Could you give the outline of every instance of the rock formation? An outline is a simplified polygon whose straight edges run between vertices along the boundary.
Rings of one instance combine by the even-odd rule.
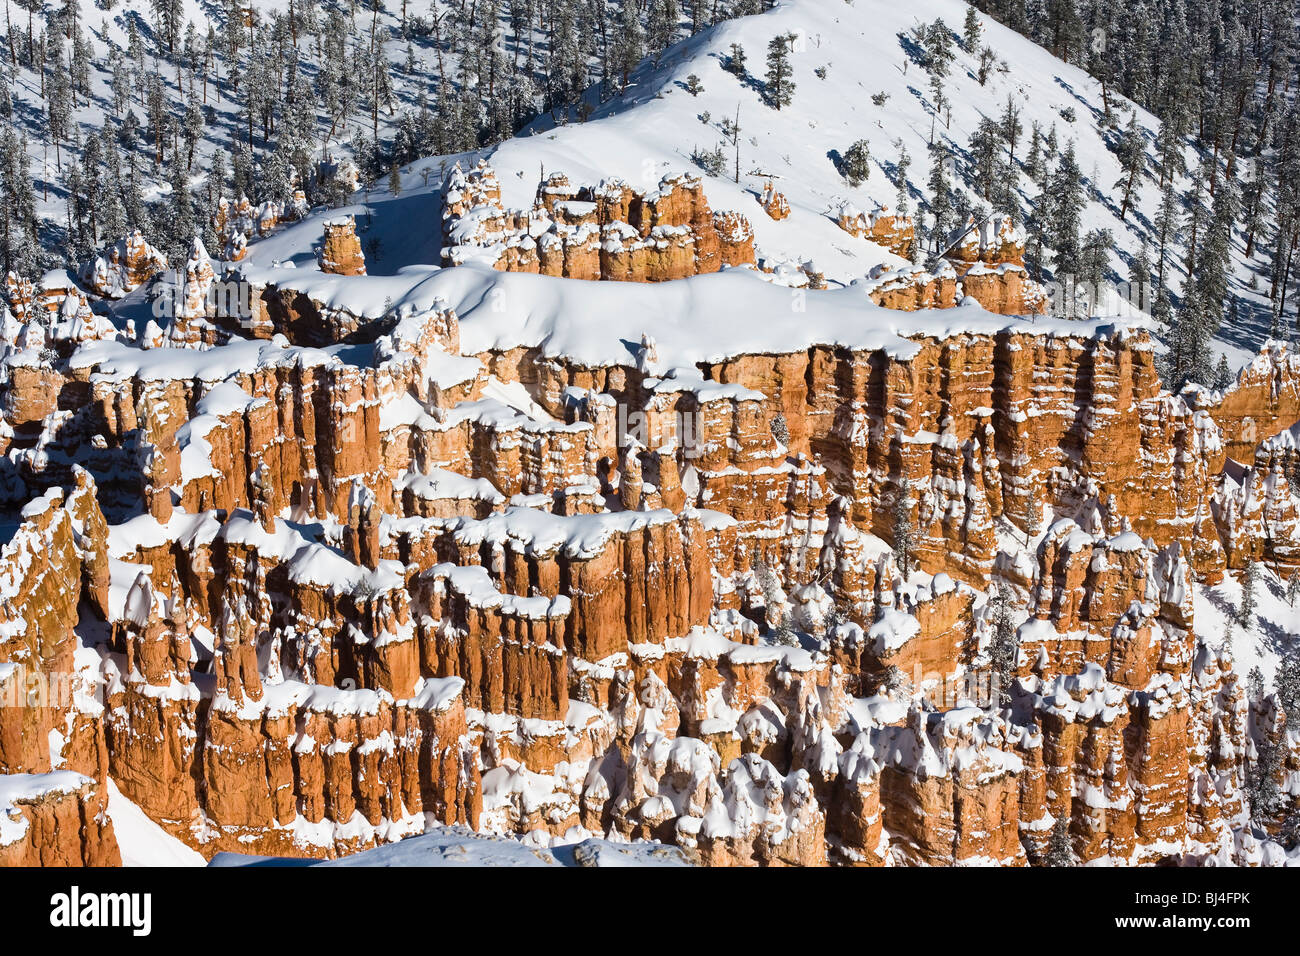
[[[769,217],[778,221],[788,218],[790,211],[789,204],[785,196],[776,190],[772,180],[768,180],[765,184],[763,192],[759,199],[760,204]]]
[[[499,184],[492,168],[482,161],[467,173],[455,166],[444,183],[443,264],[452,265],[479,258],[502,270],[590,280],[659,282],[717,271],[724,267],[754,262],[753,237],[748,221],[736,212],[711,212],[700,180],[689,176],[664,177],[655,191],[641,194],[619,180],[605,182],[595,187],[573,187],[563,174],[555,173],[539,186],[534,206],[526,211],[506,210],[501,204]]]
[[[911,260],[916,242],[914,223],[910,217],[896,214],[885,206],[878,206],[869,213],[864,212],[852,203],[846,202],[840,205],[836,219],[840,228],[856,237],[868,239],[904,258]]]
[[[120,298],[168,268],[167,257],[144,241],[139,229],[120,239],[99,256],[84,265],[80,276],[97,295],[108,298]]]
[[[1284,346],[1270,345],[1224,393],[1163,391],[1147,332],[1118,323],[1003,320],[969,308],[970,329],[881,309],[957,308],[957,290],[980,265],[1014,265],[1016,236],[1004,223],[957,247],[960,270],[880,272],[853,289],[805,294],[853,320],[846,333],[802,339],[805,316],[759,346],[712,346],[686,365],[672,323],[615,336],[614,358],[593,360],[580,337],[558,344],[510,318],[490,330],[485,312],[464,321],[437,291],[468,287],[459,308],[490,301],[494,282],[550,282],[474,268],[386,276],[261,269],[255,316],[238,329],[199,293],[214,279],[200,243],[191,252],[181,304],[202,334],[174,326],[166,356],[119,333],[89,339],[73,322],[6,324],[0,486],[15,526],[0,552],[0,692],[25,703],[0,709],[0,862],[116,863],[115,836],[104,814],[108,778],[163,828],[198,849],[331,857],[399,839],[437,821],[546,842],[594,835],[675,843],[695,861],[717,865],[1042,864],[1058,820],[1084,863],[1259,862],[1283,851],[1246,847],[1246,783],[1267,744],[1282,782],[1300,760],[1300,741],[1273,702],[1248,700],[1225,643],[1197,628],[1193,590],[1257,559],[1286,574],[1300,566],[1300,503],[1292,488],[1300,365]],[[614,185],[585,193],[552,176],[538,196],[535,252],[609,278],[619,254],[663,228],[664,259],[639,279],[721,266],[730,242],[693,181],[670,181],[651,197]],[[448,194],[451,233],[506,218],[485,167]],[[753,287],[785,305],[784,292],[740,271],[687,280],[691,294]],[[626,227],[639,238],[587,261],[583,236]],[[355,306],[379,282],[411,291],[381,308]],[[492,242],[505,254],[530,228],[510,219]],[[39,311],[42,294],[14,280],[10,296]],[[57,308],[80,314],[81,301],[65,288]],[[343,227],[328,256],[342,264]]]
[[[324,221],[324,237],[320,248],[319,259],[321,272],[342,275],[366,275],[366,270],[364,258],[355,229],[355,217],[349,216]]]

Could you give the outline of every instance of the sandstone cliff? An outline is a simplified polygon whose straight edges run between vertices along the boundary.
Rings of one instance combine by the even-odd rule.
[[[1174,396],[1160,389],[1149,334],[1120,324],[1005,320],[954,303],[958,271],[887,277],[824,297],[856,324],[883,318],[871,301],[900,296],[889,335],[803,333],[825,317],[803,318],[765,348],[710,347],[689,366],[671,323],[634,341],[614,326],[615,360],[590,359],[581,340],[530,339],[526,323],[487,333],[422,283],[485,301],[501,273],[471,267],[410,276],[411,295],[378,311],[351,304],[382,278],[255,271],[259,308],[244,335],[200,300],[207,256],[196,246],[186,273],[196,335],[174,326],[172,343],[77,337],[68,323],[6,343],[4,462],[16,520],[0,557],[0,689],[25,703],[0,710],[0,780],[11,780],[2,854],[15,861],[114,862],[115,840],[102,815],[106,777],[167,830],[197,848],[330,857],[398,839],[438,821],[546,842],[595,835],[668,841],[709,865],[1041,864],[1058,819],[1082,862],[1253,862],[1243,790],[1263,748],[1274,747],[1283,783],[1299,746],[1275,705],[1248,702],[1222,636],[1198,630],[1194,593],[1254,558],[1286,574],[1300,560],[1293,435],[1298,364],[1282,346],[1269,347],[1225,393]],[[538,198],[550,223],[618,209],[624,223],[715,222],[688,182],[648,198],[608,186],[597,203],[553,177]],[[1016,246],[1003,229],[960,248],[971,268]],[[489,176],[466,177],[466,213],[493,198]],[[959,315],[974,324],[954,331],[933,316]],[[903,317],[906,303],[953,308]],[[736,274],[777,301],[784,291]]]

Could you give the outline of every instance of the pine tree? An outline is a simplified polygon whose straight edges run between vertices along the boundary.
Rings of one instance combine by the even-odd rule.
[[[1221,353],[1219,361],[1216,367],[1213,384],[1213,388],[1219,391],[1227,389],[1235,380],[1228,362],[1226,355]]]
[[[1009,702],[1011,685],[1015,677],[1019,652],[1019,642],[1012,614],[1012,595],[1008,585],[999,581],[990,600],[990,622],[992,629],[989,650],[990,667],[998,682],[1001,704]]]
[[[1089,232],[1082,243],[1079,261],[1079,281],[1084,287],[1084,292],[1093,309],[1104,304],[1099,301],[1105,281],[1109,259],[1109,252],[1113,245],[1113,237],[1109,229],[1097,229]]]
[[[1261,232],[1267,220],[1267,199],[1269,191],[1268,165],[1258,161],[1252,164],[1254,175],[1250,178],[1244,191],[1245,208],[1243,225],[1246,241],[1244,254],[1247,259],[1254,257],[1257,237]]]
[[[79,93],[88,101],[91,95],[91,61],[93,57],[93,52],[90,44],[82,30],[78,29],[74,32],[72,47],[70,53],[70,78],[75,102],[75,94]]]
[[[166,237],[168,241],[166,252],[170,260],[181,261],[184,255],[185,250],[195,233],[195,223],[187,175],[183,163],[174,157],[170,167],[169,183],[171,188],[167,203],[165,222]]]
[[[950,115],[950,104],[944,91],[943,75],[937,72],[931,72],[930,76],[931,102],[936,117],[943,118],[946,113]],[[948,125],[950,119],[945,119],[945,129]]]
[[[946,147],[941,143],[936,143],[931,148],[931,169],[928,186],[930,196],[929,211],[932,218],[931,239],[936,254],[943,252],[947,237],[954,227],[956,218],[948,178],[948,155]]]
[[[788,447],[791,439],[786,418],[783,414],[778,413],[771,422],[770,426],[770,430],[774,438],[784,446]]]
[[[905,477],[897,485],[892,509],[893,527],[893,543],[892,548],[896,561],[904,579],[908,578],[915,543],[912,513],[912,494],[910,482]]]
[[[56,67],[48,85],[48,95],[46,107],[46,130],[50,139],[56,148],[56,165],[62,168],[61,147],[68,135],[72,108],[70,79],[66,70]]]
[[[1193,346],[1193,374],[1204,375],[1208,364],[1207,346],[1210,339],[1220,327],[1232,269],[1232,232],[1238,209],[1236,185],[1227,179],[1219,182],[1205,227],[1204,239],[1192,273],[1190,305],[1193,315],[1196,337]]]
[[[1253,558],[1248,558],[1243,568],[1241,576],[1242,597],[1237,617],[1240,624],[1244,629],[1253,626],[1256,607],[1256,589],[1258,574],[1258,566]]]
[[[219,242],[214,230],[213,224],[219,210],[221,201],[225,193],[227,172],[225,151],[219,148],[214,151],[205,178],[203,200],[203,237],[205,246],[214,250],[219,247]]]
[[[106,123],[100,134],[101,150],[106,188],[104,188],[100,208],[100,221],[103,233],[106,237],[113,238],[121,236],[127,231],[126,213],[119,186],[121,179],[121,167],[116,138],[110,123]]]
[[[1065,813],[1057,817],[1052,830],[1048,851],[1045,861],[1046,865],[1052,867],[1072,867],[1077,865],[1077,860],[1073,851],[1069,828],[1069,820]]]
[[[658,66],[662,52],[673,42],[680,14],[676,0],[649,0],[649,11],[647,21],[647,41],[655,52],[655,65]]]
[[[1067,146],[1051,178],[1052,216],[1048,224],[1048,242],[1054,252],[1054,264],[1058,281],[1079,273],[1082,249],[1080,237],[1081,217],[1085,202],[1081,174],[1075,158],[1074,145],[1072,141]]]
[[[1152,304],[1149,288],[1151,281],[1151,269],[1147,246],[1144,240],[1140,248],[1138,255],[1131,261],[1129,275],[1129,304],[1142,311],[1150,311]]]
[[[292,167],[287,149],[282,148],[282,144],[273,150],[262,165],[258,192],[261,200],[281,203],[289,201],[292,197]]]
[[[729,55],[725,67],[727,71],[737,76],[743,77],[746,73],[746,54],[742,45],[735,43],[731,43],[729,50]]]
[[[1134,190],[1138,183],[1146,162],[1145,144],[1140,130],[1137,125],[1137,115],[1135,110],[1131,115],[1128,125],[1120,138],[1118,152],[1121,165],[1121,175],[1114,187],[1122,191],[1121,208],[1121,220],[1125,218],[1130,207]]]
[[[70,258],[75,261],[85,258],[91,250],[91,243],[87,234],[86,217],[87,194],[79,163],[71,157],[64,170],[64,178],[67,191],[66,207],[67,211],[68,231],[66,237],[66,250]]]
[[[1206,231],[1210,215],[1206,202],[1209,184],[1213,170],[1208,159],[1198,166],[1184,200],[1185,214],[1182,226],[1186,239],[1186,253],[1185,264],[1189,275],[1194,275],[1199,262],[1198,253]]]
[[[1274,689],[1280,704],[1288,719],[1288,727],[1293,727],[1300,722],[1300,646],[1293,639],[1282,655],[1274,681]]]
[[[136,64],[137,69],[143,69],[144,63],[144,47],[137,28],[135,18],[128,18],[127,25],[127,57]],[[232,6],[237,4],[239,0],[229,0]]]
[[[963,48],[969,53],[973,54],[978,51],[982,33],[981,23],[974,5],[967,4],[963,30]]]
[[[643,55],[643,38],[641,24],[636,4],[633,0],[623,0],[621,7],[621,16],[615,44],[614,63],[617,72],[621,73],[623,89],[628,85],[630,74]]]
[[[980,196],[986,200],[993,201],[1003,175],[1002,149],[1003,143],[1001,128],[997,122],[985,116],[978,123],[970,141],[969,151],[973,165],[974,181]]]
[[[1045,18],[1043,26],[1047,45],[1054,55],[1069,62],[1079,62],[1078,58],[1082,51],[1084,28],[1076,6],[1076,0],[1046,0],[1044,12]]]
[[[907,216],[910,205],[910,199],[908,174],[912,160],[901,138],[894,143],[897,153],[897,158],[895,163],[893,180],[897,191],[895,203],[895,211],[900,216]]]
[[[1257,704],[1262,702],[1265,695],[1263,675],[1257,663],[1248,672],[1246,686],[1247,704]]]
[[[788,33],[773,38],[768,45],[766,84],[765,90],[769,102],[778,110],[792,102],[795,85],[791,76],[792,70],[789,53],[791,46],[796,38],[796,34]]]
[[[150,0],[154,18],[155,31],[169,56],[175,54],[176,42],[180,36],[182,26],[184,22],[184,12],[182,0]]]
[[[388,183],[390,193],[394,196],[400,195],[402,188],[402,178],[400,169],[398,164],[394,163],[391,168],[389,175]]]
[[[1177,228],[1177,198],[1172,177],[1162,189],[1161,200],[1154,222],[1157,240],[1157,257],[1155,271],[1155,284],[1158,289],[1166,287],[1165,278],[1169,248],[1174,239]]]
[[[870,174],[870,159],[869,144],[864,140],[857,140],[845,153],[842,160],[841,171],[851,186],[856,187],[867,181]]]
[[[976,77],[981,88],[986,85],[996,63],[997,56],[992,47],[985,45],[979,49],[978,53]]]
[[[0,206],[0,254],[6,275],[9,271],[30,275],[36,271],[36,254],[39,248],[36,212],[36,197],[29,171],[28,144],[25,139],[20,139],[12,125],[5,123],[0,131],[0,192],[6,199]]]
[[[206,126],[201,106],[197,100],[189,99],[182,122],[182,134],[186,150],[186,166],[187,170],[192,168],[196,146],[203,136]]]
[[[999,167],[1001,180],[993,198],[997,206],[1011,216],[1013,224],[1019,225],[1021,220],[1018,179],[1019,179],[1019,168],[1016,161],[1016,149],[1024,129],[1020,117],[1021,111],[1010,94],[998,123],[1000,135],[1007,148],[1006,162]]]
[[[1294,607],[1297,599],[1300,595],[1300,571],[1294,571],[1289,579],[1286,591],[1286,598],[1289,604]]]
[[[133,95],[133,84],[131,72],[125,60],[119,57],[113,60],[110,85],[113,95],[114,113],[119,117],[123,116],[128,107]]]
[[[937,19],[925,29],[923,44],[926,55],[926,67],[931,74],[941,80],[949,76],[950,66],[955,57],[952,42],[952,33],[942,19]]]
[[[241,144],[233,151],[232,160],[232,185],[233,195],[235,199],[252,195],[252,160],[250,152],[245,145]]]

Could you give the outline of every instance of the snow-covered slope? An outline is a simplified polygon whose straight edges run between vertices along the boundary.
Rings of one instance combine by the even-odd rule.
[[[931,140],[945,141],[955,155],[958,181],[968,173],[967,145],[981,117],[999,115],[1010,98],[1020,110],[1027,144],[1030,125],[1055,126],[1062,147],[1073,140],[1091,195],[1081,227],[1111,229],[1116,240],[1110,261],[1116,280],[1127,277],[1128,261],[1151,235],[1151,220],[1158,198],[1154,179],[1145,176],[1126,220],[1121,220],[1113,185],[1120,177],[1119,162],[1098,122],[1103,107],[1100,84],[1030,41],[983,16],[983,41],[996,52],[1000,63],[981,86],[974,56],[954,43],[955,59],[944,89],[952,110],[936,115],[926,72],[909,57],[910,29],[938,18],[959,31],[967,6],[962,0],[918,0],[906,5],[873,0],[780,0],[770,12],[718,24],[642,63],[624,94],[594,108],[591,120],[554,129],[549,113],[492,152],[508,206],[530,205],[540,172],[565,171],[575,183],[620,177],[639,189],[653,189],[663,173],[698,169],[691,155],[721,146],[728,159],[727,174],[708,178],[707,190],[714,208],[736,208],[751,217],[759,254],[772,261],[812,262],[833,281],[847,282],[880,263],[899,263],[887,250],[837,229],[832,217],[843,200],[868,209],[878,202],[893,206],[897,190],[890,177],[902,146],[910,156],[909,191],[913,210],[924,199]],[[442,157],[406,168],[400,197],[376,189],[367,225],[381,241],[369,271],[389,274],[404,265],[436,260],[439,174],[456,157]],[[124,49],[130,20],[152,48],[147,15],[121,6],[111,11],[87,8],[81,17],[96,52],[92,103],[82,103],[74,116],[83,136],[106,122],[113,95],[103,56],[110,43]],[[52,225],[66,221],[61,174],[40,143],[40,78],[20,67],[13,78],[16,113],[28,134],[43,214]],[[426,38],[414,37],[415,71],[406,71],[397,14],[389,10],[378,21],[393,31],[390,43],[397,114],[380,111],[380,139],[390,140],[396,120],[432,82],[433,45]],[[1218,336],[1234,365],[1242,365],[1267,334],[1267,299],[1249,284],[1252,269],[1262,269],[1262,251],[1253,264],[1239,261],[1233,291],[1241,299],[1237,327],[1225,327]],[[210,110],[196,158],[194,184],[200,184],[207,157],[217,145],[227,148],[243,122],[224,82],[211,84],[205,109]],[[778,112],[763,99],[764,57],[769,40],[787,32],[798,37],[791,57],[796,87],[791,104]],[[255,261],[308,259],[320,225],[314,220],[262,244]],[[859,138],[870,143],[872,172],[865,184],[850,186],[833,161]],[[793,213],[779,223],[765,216],[756,201],[767,174],[787,197]],[[217,18],[209,4],[185,0],[183,13],[202,35]],[[748,75],[740,78],[724,69],[733,43],[746,50]],[[739,182],[733,181],[735,155],[722,124],[739,119]],[[147,196],[167,192],[165,171],[149,171]],[[1149,113],[1136,111],[1150,145],[1159,124]],[[180,100],[172,69],[159,68],[171,99]],[[286,9],[286,0],[259,0],[259,14]],[[1113,115],[1121,122],[1130,106],[1111,93]],[[1171,283],[1179,294],[1181,256],[1175,255]],[[692,73],[703,89],[696,97],[685,88]],[[329,147],[346,151],[341,130]],[[1022,175],[1022,201],[1032,188]]]
[[[516,840],[477,833],[464,827],[437,828],[399,842],[334,860],[325,860],[257,857],[230,853],[218,853],[209,864],[216,867],[263,866],[395,867],[419,866],[424,867],[535,867],[540,866],[649,867],[684,866],[687,862],[677,848],[651,843],[633,843],[621,844],[599,839],[590,839],[574,844],[549,848],[534,848]]]
[[[201,855],[164,830],[135,804],[122,794],[115,781],[108,778],[108,814],[112,822],[124,866],[203,866],[206,862]]]
[[[1099,126],[1103,105],[1100,83],[1021,36],[982,16],[984,41],[996,51],[1000,63],[981,86],[974,57],[954,42],[955,59],[944,89],[952,110],[936,115],[926,72],[908,56],[911,27],[939,19],[958,31],[967,6],[960,0],[920,0],[904,6],[871,0],[782,0],[770,12],[721,23],[670,48],[658,62],[643,61],[625,94],[595,108],[590,121],[555,127],[548,115],[490,152],[508,208],[531,205],[540,176],[560,170],[575,184],[620,178],[639,190],[652,190],[663,175],[688,170],[704,176],[712,208],[740,210],[752,220],[757,254],[771,262],[812,263],[833,282],[848,283],[882,262],[897,266],[902,260],[876,244],[841,231],[833,220],[843,201],[864,209],[896,203],[895,166],[901,147],[909,154],[908,193],[912,212],[926,200],[931,141],[944,141],[955,158],[956,185],[970,178],[969,139],[983,117],[997,117],[1011,99],[1025,129],[1017,159],[1023,161],[1032,124],[1055,129],[1061,149],[1073,142],[1089,194],[1081,231],[1104,228],[1112,231],[1111,280],[1127,281],[1130,263],[1145,241],[1155,247],[1151,221],[1160,196],[1154,175],[1146,174],[1135,191],[1132,210],[1122,219],[1114,185],[1121,177],[1120,162],[1108,143],[1117,133]],[[376,194],[367,224],[380,237],[383,254],[372,275],[429,259],[436,241],[438,173],[460,157],[445,157],[415,164],[400,197]],[[1234,367],[1245,363],[1267,336],[1267,297],[1248,286],[1251,270],[1266,272],[1261,252],[1245,263],[1239,238],[1233,291],[1242,304],[1236,327],[1224,326],[1213,349],[1226,351]],[[791,57],[796,87],[791,105],[777,111],[763,99],[764,56],[769,40],[787,32],[798,36]],[[851,186],[834,161],[860,138],[871,144],[871,174],[863,184]],[[255,261],[296,258],[320,229],[309,221],[298,240],[273,239]],[[1111,92],[1112,115],[1120,122],[1135,108],[1153,166],[1157,119]],[[775,222],[757,203],[769,176],[791,204],[790,218]],[[707,176],[691,156],[717,147],[727,155],[728,170],[722,176]],[[1176,298],[1181,289],[1181,237],[1175,237],[1168,275]],[[746,50],[748,75],[740,78],[724,69],[734,43]],[[723,125],[739,120],[739,182],[735,181],[735,154]],[[1021,170],[1021,211],[1028,210],[1034,186]],[[698,76],[702,91],[692,96],[686,80]]]
[[[969,138],[983,116],[998,117],[1010,95],[1020,110],[1026,134],[1035,120],[1046,130],[1055,123],[1062,148],[1074,139],[1082,173],[1105,195],[1121,172],[1096,123],[1102,107],[1100,84],[1024,38],[985,17],[985,40],[1009,66],[979,85],[974,57],[959,48],[944,92],[952,104],[950,126],[933,112],[927,73],[907,56],[908,30],[941,17],[950,28],[959,31],[966,5],[958,0],[915,0],[907,5],[872,1],[781,0],[772,11],[719,25],[669,49],[656,69],[652,61],[643,63],[626,95],[597,109],[589,123],[548,130],[546,117],[492,153],[507,205],[527,205],[532,199],[539,168],[564,171],[575,183],[619,176],[639,189],[652,188],[664,172],[694,167],[691,154],[726,142],[720,123],[740,117],[740,182],[735,184],[733,149],[725,146],[729,167],[725,177],[710,177],[706,187],[714,208],[736,208],[752,217],[759,251],[772,258],[811,259],[831,278],[845,280],[890,257],[876,246],[843,233],[830,218],[843,199],[869,210],[874,202],[894,206],[896,189],[890,178],[900,139],[910,156],[913,209],[929,174],[928,144],[932,138],[949,142],[962,170]],[[791,105],[777,111],[762,99],[763,59],[769,40],[786,32],[799,37],[791,57],[796,87]],[[1138,251],[1137,216],[1121,223],[1117,203],[1101,202],[1095,192],[1083,221],[1084,229],[1110,227],[1117,239],[1113,267],[1126,273],[1122,257]],[[866,183],[851,187],[832,160],[860,138],[870,143],[872,172]],[[776,223],[756,205],[765,176],[771,173],[792,206],[791,218]],[[724,69],[732,43],[744,47],[749,75],[742,79]],[[1158,199],[1153,182],[1146,182],[1136,205],[1150,209]],[[685,87],[689,75],[698,75],[704,91],[694,97]],[[1139,123],[1154,135],[1158,121],[1139,110]],[[1061,112],[1073,108],[1076,120],[1068,123]],[[878,107],[871,97],[884,93],[889,98]]]

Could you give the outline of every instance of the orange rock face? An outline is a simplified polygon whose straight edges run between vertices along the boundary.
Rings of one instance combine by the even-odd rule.
[[[759,200],[760,204],[769,217],[778,221],[788,218],[790,211],[789,204],[785,196],[776,189],[770,179],[766,184],[763,192]]]
[[[1277,850],[1248,850],[1245,788],[1261,746],[1278,748],[1277,781],[1300,767],[1294,735],[1269,699],[1249,701],[1225,643],[1197,630],[1194,588],[1252,560],[1297,567],[1300,505],[1290,486],[1300,367],[1282,346],[1270,347],[1224,394],[1163,392],[1146,332],[1104,325],[1012,322],[992,330],[910,335],[889,347],[812,344],[794,351],[747,350],[665,370],[650,328],[620,362],[591,366],[537,343],[464,347],[458,315],[441,299],[356,315],[319,288],[356,290],[389,280],[343,274],[261,282],[248,342],[174,335],[203,354],[73,345],[70,326],[19,332],[4,390],[7,496],[21,500],[0,554],[0,694],[22,705],[0,707],[0,862],[116,863],[115,837],[104,813],[107,778],[170,833],[200,850],[332,856],[400,838],[436,820],[544,841],[587,833],[672,842],[706,865],[1042,865],[1059,825],[1082,863],[1257,862]],[[673,181],[649,197],[619,185],[583,192],[552,176],[525,218],[499,210],[499,188],[483,169],[447,194],[452,230],[498,220],[500,237],[545,221],[534,249],[500,240],[554,274],[651,279],[723,264],[745,243],[746,221],[713,213],[691,181]],[[865,293],[899,309],[951,304],[977,270],[1016,266],[1014,233],[1001,226],[964,245],[940,272],[876,272]],[[184,309],[198,323],[222,323],[198,294],[213,279],[197,247],[187,269]],[[627,246],[605,248],[610,228],[631,230]]]
[[[868,239],[907,259],[912,257],[916,241],[914,223],[910,217],[894,213],[887,207],[881,206],[867,214],[851,204],[846,203],[841,206],[835,222],[844,230],[854,236]]]
[[[106,796],[91,778],[62,770],[60,773],[0,775],[0,811],[6,814],[5,828],[0,831],[0,867],[21,866],[30,867],[121,866],[121,859],[112,825],[106,815]]]
[[[479,258],[502,270],[590,280],[662,282],[717,271],[726,266],[754,263],[753,235],[747,219],[737,213],[715,213],[710,209],[699,180],[688,176],[666,177],[655,192],[642,194],[617,181],[594,187],[573,187],[562,173],[554,173],[539,187],[534,207],[526,212],[506,211],[501,205],[499,184],[492,169],[483,162],[467,173],[455,166],[444,187],[443,265],[452,265]]]
[[[319,263],[322,272],[341,275],[366,275],[365,263],[359,240],[356,234],[354,216],[326,221],[324,225],[324,236],[320,250]]]
[[[1025,235],[1007,216],[996,214],[979,223],[971,219],[964,228],[955,232],[945,257],[959,275],[963,295],[974,297],[988,311],[1008,315],[1046,314],[1048,305],[1046,290],[1029,277],[1024,265]]]
[[[137,229],[130,235],[122,238],[108,248],[105,253],[86,264],[81,271],[82,277],[96,294],[108,298],[119,298],[167,269],[167,258],[145,241]]]
[[[0,820],[0,865],[46,866],[119,865],[120,857],[112,825],[106,815],[109,760],[101,705],[96,698],[97,667],[79,653],[75,634],[80,604],[90,613],[106,613],[109,588],[105,523],[95,499],[96,487],[88,474],[78,468],[71,492],[52,491],[27,506],[22,523],[0,553],[0,565],[9,573],[24,569],[3,604],[5,638],[0,641]]]

